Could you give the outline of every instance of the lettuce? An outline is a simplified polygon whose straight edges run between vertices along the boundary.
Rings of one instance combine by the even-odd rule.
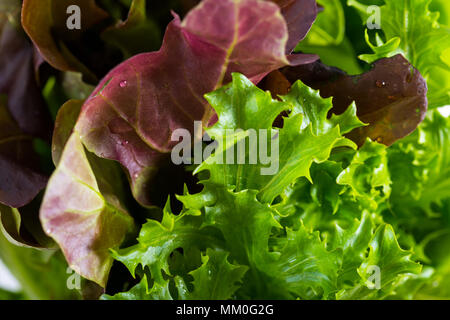
[[[448,76],[449,6],[442,0],[238,0],[176,0],[153,2],[142,0],[112,1],[75,1],[82,11],[80,29],[67,29],[68,6],[75,3],[64,0],[5,0],[0,3],[0,227],[0,258],[20,282],[23,290],[16,294],[0,289],[0,299],[200,300],[285,299],[300,300],[449,299],[450,255],[450,121],[435,109],[449,103]],[[381,12],[381,29],[364,31],[369,14],[368,5],[377,5]]]
[[[59,139],[56,134],[53,149],[62,150],[61,159],[48,185],[41,209],[40,216],[45,232],[54,238],[62,248],[71,266],[85,277],[105,286],[112,259],[106,254],[107,249],[120,245],[126,233],[130,231],[127,211],[111,188],[120,187],[114,184],[114,175],[97,174],[93,168],[98,158],[118,161],[127,169],[133,195],[139,203],[145,206],[154,205],[149,196],[152,192],[152,181],[160,168],[169,161],[168,155],[175,144],[169,140],[175,129],[185,128],[194,133],[194,120],[202,121],[205,125],[213,121],[214,112],[202,95],[228,82],[232,72],[237,71],[243,72],[256,83],[269,72],[286,65],[308,62],[316,58],[306,55],[286,56],[288,29],[278,7],[272,3],[252,0],[241,2],[225,1],[220,3],[209,0],[194,8],[181,23],[178,16],[168,25],[161,51],[137,55],[113,69],[101,82],[84,104],[75,125],[75,129],[63,149],[66,137]],[[66,236],[69,225],[76,232],[86,232],[86,238]],[[56,133],[61,129],[62,134],[71,128],[69,124],[57,124]],[[74,203],[65,203],[66,192],[73,192]],[[107,187],[103,188],[109,196],[105,195],[99,182],[106,182]],[[263,20],[255,25],[249,23],[263,16]],[[60,109],[60,113],[69,112],[69,107]],[[69,117],[63,114],[57,117],[62,120]],[[94,160],[89,160],[89,153],[95,154]],[[76,168],[69,163],[79,163]],[[60,185],[66,185],[68,189],[62,189]],[[249,55],[255,51],[259,55]],[[79,213],[91,213],[88,219],[86,214]]]
[[[155,283],[145,291],[139,288],[142,298],[154,291],[174,286],[177,290],[169,295],[172,300],[195,297],[197,292],[209,292],[197,277],[205,271],[204,251],[208,257],[215,251],[223,252],[220,268],[234,270],[239,276],[233,276],[233,290],[221,298],[255,299],[356,299],[383,298],[390,294],[404,277],[421,272],[421,266],[411,259],[412,252],[401,249],[392,226],[385,223],[380,212],[383,207],[376,202],[382,203],[389,194],[389,190],[379,190],[379,186],[390,187],[389,174],[380,162],[387,162],[385,146],[375,143],[368,144],[361,151],[354,151],[355,145],[341,135],[341,126],[344,133],[361,124],[355,116],[355,105],[349,106],[349,115],[327,119],[327,111],[332,108],[331,99],[325,100],[299,81],[294,86],[290,94],[281,100],[290,102],[284,107],[290,111],[278,133],[281,141],[289,142],[286,146],[280,146],[280,173],[265,179],[258,170],[237,165],[219,164],[212,159],[223,155],[218,151],[195,170],[201,175],[205,169],[209,173],[208,178],[201,181],[204,188],[199,194],[186,194],[177,198],[183,203],[182,213],[176,217],[166,205],[162,222],[149,221],[141,231],[137,245],[114,252],[114,257],[125,264],[133,275],[142,274]],[[245,129],[258,124],[260,129],[271,123],[282,108],[283,102],[272,100],[269,94],[258,89],[245,77],[235,74],[231,84],[206,96],[218,114],[218,123],[206,131],[216,139],[222,139],[224,130],[236,127]],[[304,177],[310,186],[312,162],[319,166],[329,163],[332,150],[349,153],[353,158],[347,168],[341,163],[341,172],[332,183],[347,186],[342,189],[333,189],[345,200],[334,214],[329,211],[326,225],[306,225],[301,218],[291,225],[292,213],[285,209],[289,204],[302,206],[295,192],[288,192],[289,186],[299,178]],[[370,274],[370,267],[375,265],[381,268],[381,290],[371,290],[365,285]],[[170,258],[180,249],[184,260],[184,268],[174,268],[176,262]],[[213,284],[228,276],[226,270],[224,274],[211,272],[209,278]],[[349,218],[345,213],[352,205],[356,207]],[[285,198],[279,203],[272,201],[277,197]],[[372,171],[362,164],[371,163]],[[303,209],[293,211],[296,216]],[[360,173],[362,168],[368,179]],[[347,223],[340,227],[341,219]],[[207,299],[218,298],[206,295]],[[369,183],[368,190],[363,182]]]

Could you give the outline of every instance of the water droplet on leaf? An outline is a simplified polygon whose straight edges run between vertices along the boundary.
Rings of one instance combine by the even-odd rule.
[[[386,82],[378,80],[376,82],[376,86],[379,88],[385,87],[386,86]]]

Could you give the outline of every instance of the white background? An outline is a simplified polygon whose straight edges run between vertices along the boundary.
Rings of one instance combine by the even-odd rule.
[[[20,286],[16,279],[15,279],[9,271],[4,265],[2,261],[0,259],[0,288],[2,288],[11,291],[18,291],[20,290]]]

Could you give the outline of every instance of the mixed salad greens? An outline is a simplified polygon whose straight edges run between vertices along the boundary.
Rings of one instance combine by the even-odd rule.
[[[0,0],[0,254],[0,258],[23,287],[19,293],[0,289],[0,299],[206,300],[247,299],[450,299],[450,120],[441,109],[450,104],[450,4],[444,0],[147,0]],[[179,129],[193,137],[187,146],[208,155],[196,162],[184,153],[182,163],[173,162]],[[252,141],[265,141],[266,154],[274,161],[253,161],[258,149],[252,149]],[[68,19],[76,19],[78,7],[80,28],[68,28]],[[229,150],[248,145],[239,156]]]

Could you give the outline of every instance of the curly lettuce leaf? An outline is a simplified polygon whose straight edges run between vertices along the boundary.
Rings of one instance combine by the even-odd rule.
[[[226,151],[216,153],[199,167],[196,172],[208,170],[211,177],[209,181],[223,185],[234,186],[236,191],[248,189],[260,190],[258,197],[264,202],[271,203],[290,184],[302,176],[310,178],[309,169],[313,162],[322,162],[328,159],[332,150],[337,147],[355,147],[351,141],[342,137],[341,129],[346,132],[363,124],[356,118],[354,105],[343,115],[327,120],[327,113],[332,107],[331,99],[323,101],[320,97],[318,92],[313,91],[300,82],[295,83],[290,94],[282,98],[283,102],[273,100],[269,92],[263,92],[242,75],[234,74],[233,83],[205,96],[219,115],[219,122],[214,126],[206,130],[209,135],[219,141],[227,140],[226,135],[228,130],[254,130],[258,141],[265,139],[260,130],[267,130],[268,134],[272,134],[272,140],[276,139],[279,143],[279,150],[276,158],[274,149],[267,151],[267,156],[272,155],[273,161],[267,165],[261,163],[253,164],[249,157],[252,149],[257,147],[255,140],[249,139],[249,150],[246,151],[244,164],[235,163],[218,166],[214,164],[219,163],[224,163],[223,158]],[[272,124],[280,113],[288,109],[292,110],[289,116],[284,119],[284,128],[272,132]]]
[[[156,284],[153,286],[151,290],[149,289],[148,280],[146,275],[144,275],[141,281],[127,292],[119,293],[112,296],[106,294],[101,296],[101,300],[111,300],[109,301],[121,300],[173,300],[168,286],[168,282],[164,285],[160,286]]]
[[[384,145],[368,141],[364,145],[361,149],[357,151],[348,167],[340,173],[336,180],[338,184],[350,186],[350,195],[355,198],[359,198],[358,201],[362,203],[368,203],[364,206],[373,210],[377,209],[379,204],[383,205],[385,201],[389,198],[391,190],[391,181],[387,163],[386,148]]]
[[[399,275],[404,274],[415,274],[420,273],[422,266],[410,260],[411,253],[401,249],[397,242],[394,230],[391,225],[381,225],[376,231],[370,242],[370,252],[361,265],[357,270],[361,278],[361,284],[349,289],[341,290],[337,295],[337,299],[381,299],[390,293],[396,287],[391,285],[394,281],[399,281]],[[379,290],[375,290],[366,284],[370,279],[375,269],[374,266],[380,269],[379,278]]]
[[[216,299],[220,298],[255,299],[342,299],[352,296],[376,299],[390,294],[404,278],[420,272],[420,266],[411,259],[412,252],[401,249],[391,226],[387,225],[379,214],[380,207],[366,209],[365,197],[354,197],[354,189],[365,183],[374,184],[373,188],[357,190],[369,199],[375,189],[391,182],[382,167],[386,161],[385,146],[374,143],[359,151],[348,148],[339,148],[332,156],[335,162],[327,161],[314,165],[312,172],[314,184],[327,181],[329,193],[336,193],[328,201],[334,205],[333,212],[323,212],[323,223],[313,223],[303,214],[306,209],[301,203],[304,192],[290,192],[303,180],[312,185],[305,177],[291,179],[280,192],[281,202],[265,202],[258,197],[265,184],[240,185],[240,190],[236,188],[236,172],[231,165],[206,161],[201,165],[202,191],[177,197],[184,205],[180,215],[174,215],[167,204],[162,222],[150,220],[142,229],[137,245],[114,252],[114,257],[126,265],[134,276],[151,280],[144,299],[153,297],[148,293],[162,287],[174,287],[170,299],[188,299],[193,298]],[[295,123],[296,133],[301,135],[303,128],[308,128],[309,137],[320,138],[342,126],[345,132],[362,123],[356,118],[354,104],[345,116],[326,118],[331,105],[331,99],[323,99],[315,92],[299,82],[291,94],[276,101],[271,98],[270,93],[261,91],[242,75],[234,74],[232,84],[207,95],[218,114],[218,123],[207,131],[218,138],[227,129],[240,128],[269,128],[279,112],[287,108],[290,112],[279,132],[281,138],[283,130],[294,131],[286,120]],[[372,263],[381,269],[381,290],[372,290],[366,284]],[[248,179],[247,170],[240,170],[244,182],[250,183],[261,178],[256,171]],[[308,144],[307,139],[290,140],[290,148],[294,150]],[[338,184],[339,174],[354,176],[344,185]],[[356,167],[365,161],[369,168],[360,176]],[[291,171],[304,166],[304,161],[293,162]],[[128,293],[144,292],[142,282]],[[211,286],[224,291],[222,295],[212,295]],[[321,208],[312,206],[311,214],[319,215]],[[291,157],[292,153],[281,152],[280,163],[283,157]],[[298,152],[296,160],[310,155]],[[225,143],[225,150],[238,142]],[[224,271],[217,273],[219,261]],[[127,293],[122,293],[115,297],[127,298]],[[312,196],[324,197],[310,190]],[[215,152],[209,160],[224,151]],[[323,150],[315,150],[317,158]],[[325,171],[327,175],[323,176],[316,173]],[[232,278],[224,284],[223,278]],[[235,136],[239,140],[247,135]],[[210,175],[203,174],[206,169]]]
[[[415,299],[444,298],[448,297],[447,285],[445,281],[448,273],[447,253],[450,247],[450,196],[448,192],[448,158],[449,132],[450,124],[449,119],[442,116],[436,111],[432,111],[416,132],[406,139],[397,143],[388,150],[389,171],[391,172],[392,190],[389,202],[389,208],[383,212],[384,218],[398,230],[402,230],[403,235],[399,240],[406,245],[414,248],[416,257],[425,264],[426,270],[423,275],[405,281],[400,293],[394,297],[407,292],[408,288],[414,289],[406,297]]]
[[[169,201],[164,210],[164,217],[162,221],[149,220],[141,229],[137,245],[116,251],[113,254],[116,260],[122,261],[127,267],[132,275],[136,277],[136,268],[140,266],[149,268],[152,274],[152,278],[157,284],[163,285],[167,282],[162,273],[169,275],[171,274],[169,267],[169,257],[176,249],[181,248],[187,249],[192,246],[198,246],[199,248],[212,247],[221,247],[221,243],[220,238],[215,237],[213,231],[201,228],[202,221],[196,215],[194,211],[192,216],[189,212],[176,217],[171,211]]]
[[[440,216],[444,218],[448,215],[445,201],[450,198],[449,187],[449,172],[450,156],[449,152],[450,140],[450,121],[437,112],[432,112],[425,120],[416,133],[409,138],[396,144],[388,153],[390,170],[393,182],[391,199],[392,209],[399,222],[405,222],[413,226],[423,217],[431,217]],[[443,223],[442,227],[449,224]],[[411,219],[410,223],[406,219]]]
[[[248,268],[244,266],[239,266],[231,264],[227,261],[229,254],[223,251],[215,251],[208,249],[205,256],[202,256],[202,266],[196,270],[192,271],[194,291],[189,295],[189,299],[198,300],[226,300],[232,298],[232,297],[240,286],[239,284],[241,281]]]

